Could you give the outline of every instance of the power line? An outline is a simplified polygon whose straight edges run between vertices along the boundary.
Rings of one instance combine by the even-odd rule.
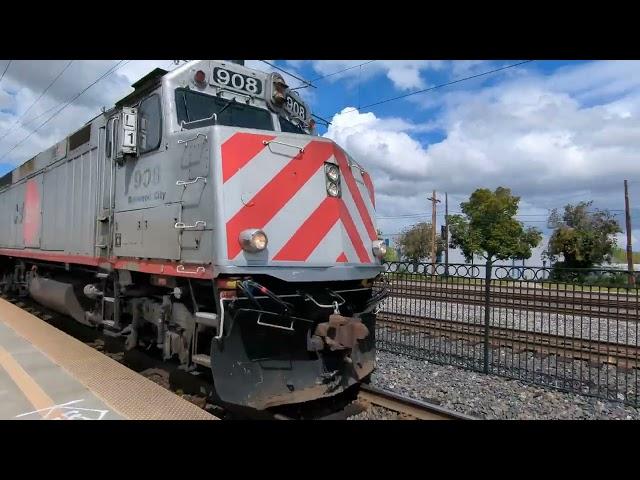
[[[119,65],[125,60],[120,60],[115,66],[111,68],[100,77],[70,100],[59,110],[57,111],[37,128],[30,133],[29,135],[19,142],[12,148],[0,157],[0,161],[4,158],[12,151],[16,148],[23,143],[50,121],[58,115],[79,97],[93,86],[103,79],[107,76],[116,71],[116,69],[129,63],[131,61],[128,61],[122,65]]]
[[[327,128],[331,122],[330,122],[322,117],[313,113],[310,115],[315,118],[321,121]]]
[[[129,60],[125,61],[121,59],[116,65],[112,67],[106,72],[65,104],[62,108],[57,111],[38,127],[34,130],[26,137],[15,145],[8,151],[3,154],[0,160],[4,159],[11,152],[31,137],[35,133],[43,127],[50,121],[58,115],[84,93],[100,81],[116,71],[118,69],[131,62]]]
[[[61,106],[64,102],[61,102],[51,107],[34,117],[28,121],[22,124],[23,127],[29,125],[39,118],[50,112],[55,109]]]
[[[315,78],[309,81],[314,82],[348,71],[374,62],[377,60],[371,60],[359,64],[357,65],[348,67],[332,73]]]
[[[4,77],[10,66],[13,61],[14,60],[9,60],[9,61],[6,66],[1,76],[0,77],[0,83]]]
[[[394,219],[403,220],[416,220],[421,218],[425,218],[428,216],[428,212],[423,215],[414,217],[376,217],[376,220],[390,220]],[[548,220],[532,220],[516,217],[516,219],[524,223],[548,223]],[[436,215],[441,218],[445,218],[445,214],[440,213]],[[617,213],[612,216],[617,216],[621,214]]]
[[[380,101],[367,105],[361,108],[368,108],[400,99],[406,98],[418,94],[423,93],[447,86],[448,86],[464,81],[476,78],[518,66],[528,63],[532,62],[534,60],[528,60],[496,69],[471,76],[459,79],[432,87],[413,92],[388,99]]]
[[[327,78],[344,72],[350,70],[375,62],[375,60],[371,60],[352,66],[348,67],[332,73],[315,78],[309,82],[313,82]],[[330,123],[329,121],[317,115],[313,114],[311,115],[322,121],[327,127]],[[293,88],[290,90],[295,90],[304,88],[308,87],[306,85]]]
[[[291,73],[286,70],[279,67],[269,62],[264,60],[259,60],[262,62],[288,75],[305,84],[314,88],[318,88],[317,87],[308,81],[301,78]]]
[[[361,109],[369,108],[394,101],[430,91],[448,86],[468,80],[484,76],[532,62],[534,60],[527,60],[495,69],[470,76],[461,78],[448,82],[424,89],[412,92],[402,95],[375,102],[361,107]],[[353,108],[351,110],[347,109],[341,113],[350,113],[354,111],[358,111],[359,109]]]
[[[47,92],[57,81],[71,65],[75,60],[71,60],[57,76],[53,80],[44,90],[40,95],[23,113],[19,118],[17,118],[15,123],[1,138],[0,136],[0,141],[4,139],[9,133],[15,129],[20,119],[24,117],[30,110]]]
[[[418,212],[414,213],[402,214],[394,215],[380,216],[376,216],[377,219],[394,219],[409,218],[422,217],[426,216],[430,214],[430,212]],[[520,218],[525,217],[548,217],[550,214],[544,214],[516,214],[516,217]],[[623,209],[604,209],[610,212],[623,212]],[[463,212],[457,211],[453,211],[449,213],[453,215],[459,214],[463,214]],[[598,210],[594,211],[588,211],[585,213],[597,213]],[[438,216],[444,216],[444,213],[439,213]]]

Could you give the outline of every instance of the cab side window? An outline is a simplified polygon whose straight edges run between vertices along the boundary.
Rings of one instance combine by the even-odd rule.
[[[138,108],[138,148],[140,155],[156,149],[160,146],[161,139],[162,123],[160,97],[158,94],[154,94],[142,101]]]

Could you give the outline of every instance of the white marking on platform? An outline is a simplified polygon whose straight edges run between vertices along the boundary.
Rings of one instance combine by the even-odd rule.
[[[35,415],[42,416],[43,419],[54,420],[100,420],[104,418],[109,411],[107,410],[102,410],[82,408],[70,405],[75,404],[85,401],[84,399],[80,399],[49,407],[17,415],[15,418],[19,418],[31,415]],[[58,409],[60,411],[54,416],[49,416]],[[46,414],[42,415],[44,411]]]

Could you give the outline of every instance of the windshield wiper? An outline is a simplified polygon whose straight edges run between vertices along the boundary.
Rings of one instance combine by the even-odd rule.
[[[236,102],[236,100],[234,96],[224,107],[217,112],[217,115],[219,115],[228,108],[231,104],[235,104]]]

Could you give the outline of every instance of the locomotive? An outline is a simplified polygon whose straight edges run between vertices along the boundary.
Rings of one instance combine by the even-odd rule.
[[[158,349],[165,361],[179,362],[181,368],[195,372],[210,368],[215,395],[223,402],[259,410],[335,396],[367,381],[375,366],[375,312],[387,292],[372,288],[381,271],[385,245],[378,237],[374,217],[375,200],[373,184],[366,170],[332,140],[318,136],[309,107],[281,75],[246,68],[243,61],[191,61],[171,71],[156,69],[132,85],[133,91],[67,137],[0,178],[0,287],[26,296],[87,326],[101,329],[105,335],[123,338],[126,348]]]

